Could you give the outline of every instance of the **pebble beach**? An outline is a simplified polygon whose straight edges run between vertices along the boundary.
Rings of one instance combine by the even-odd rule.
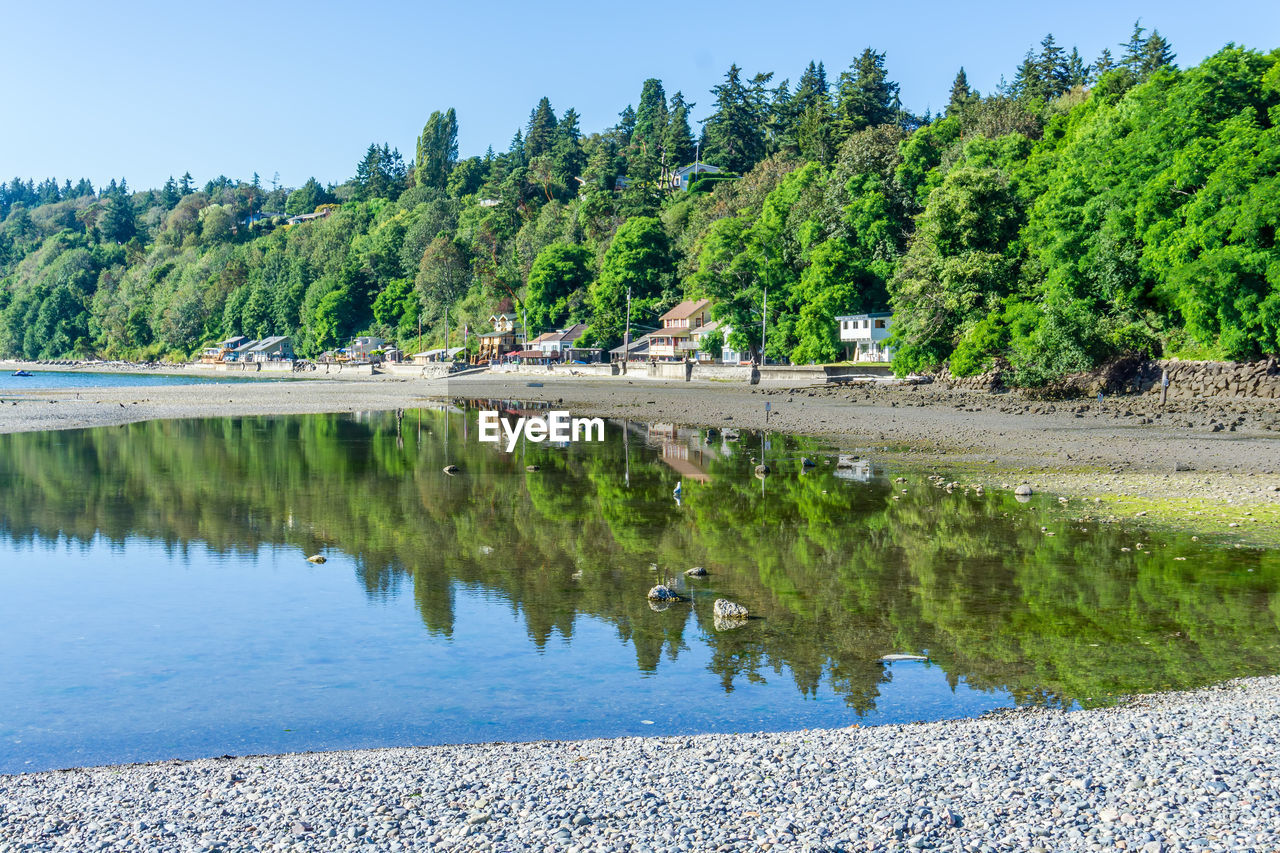
[[[0,853],[18,850],[255,850],[340,851],[455,850],[536,851],[925,850],[966,851],[1275,851],[1280,843],[1280,677],[1236,681],[1199,691],[1132,698],[1113,708],[1077,711],[1029,709],[952,722],[775,733],[468,745],[232,758],[63,771],[0,777]]]

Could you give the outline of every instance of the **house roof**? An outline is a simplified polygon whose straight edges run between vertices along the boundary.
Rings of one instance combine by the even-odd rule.
[[[834,317],[837,321],[882,318],[889,318],[893,316],[893,311],[876,312],[853,315],[842,315]]]
[[[587,325],[582,323],[578,323],[556,333],[548,340],[555,341],[568,342],[572,343],[582,338],[586,331]]]
[[[634,339],[630,343],[629,350],[631,354],[648,351],[650,340],[650,336],[647,334]],[[620,355],[624,353],[624,346],[621,345],[610,350],[610,354],[618,354]]]
[[[233,351],[236,353],[244,353],[248,352],[259,343],[257,340],[246,340],[246,342],[239,346]]]
[[[218,345],[225,349],[234,349],[249,341],[248,337],[241,335],[237,335],[223,341]]]
[[[688,175],[706,173],[713,174],[721,172],[719,168],[709,164],[703,163],[696,163],[680,168],[675,171],[676,176],[682,178]]]
[[[288,341],[288,336],[273,336],[254,343],[250,346],[248,351],[255,352],[261,352],[275,347],[280,344]]]
[[[514,321],[518,319],[518,315],[513,312],[506,312],[499,314],[491,315],[490,320],[492,321],[498,319],[509,319]]]
[[[695,315],[710,305],[709,300],[705,299],[698,300],[685,300],[673,307],[659,318],[660,321],[686,319]]]
[[[539,335],[530,341],[531,344],[535,344],[543,342],[550,342],[559,339],[559,333],[554,331],[546,332]]]

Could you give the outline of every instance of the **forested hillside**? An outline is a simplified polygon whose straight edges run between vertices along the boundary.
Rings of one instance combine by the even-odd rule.
[[[313,356],[365,331],[415,347],[421,318],[425,345],[442,343],[445,326],[478,329],[495,308],[518,308],[535,334],[570,321],[587,322],[595,342],[613,346],[622,336],[628,288],[638,329],[683,297],[707,296],[743,351],[759,348],[762,291],[769,289],[768,357],[804,362],[841,358],[835,315],[891,307],[896,313],[897,370],[950,366],[958,374],[974,373],[1004,356],[1020,382],[1034,384],[1128,353],[1246,359],[1280,352],[1280,257],[1274,234],[1280,215],[1280,49],[1266,54],[1230,45],[1192,69],[1179,70],[1166,40],[1136,25],[1128,42],[1088,63],[1047,36],[995,93],[976,93],[960,70],[943,113],[919,116],[904,109],[884,55],[869,48],[831,79],[822,63],[810,63],[793,82],[732,66],[711,93],[711,115],[695,130],[687,97],[650,78],[613,127],[585,134],[575,111],[540,100],[504,151],[460,158],[454,110],[432,113],[408,157],[386,143],[371,144],[348,182],[325,186],[313,179],[295,189],[219,177],[197,186],[188,174],[153,190],[17,179],[0,185],[0,354],[33,358],[88,356],[179,359],[230,334],[292,334],[299,354]],[[672,173],[696,161],[720,167],[681,190]],[[325,215],[286,225],[285,216],[319,211]]]

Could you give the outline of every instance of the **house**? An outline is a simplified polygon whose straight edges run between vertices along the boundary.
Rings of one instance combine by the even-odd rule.
[[[717,174],[721,172],[720,168],[704,163],[696,163],[676,170],[671,176],[672,188],[687,191],[693,178],[700,174]]]
[[[240,347],[249,342],[248,338],[242,335],[232,337],[213,346],[204,349],[199,359],[200,363],[212,364],[230,360],[228,356]]]
[[[239,360],[247,362],[290,361],[294,359],[290,338],[286,336],[273,336],[259,341],[253,342],[235,351],[239,353],[243,352]]]
[[[558,331],[545,333],[531,341],[529,347],[539,349],[545,353],[553,356],[558,360],[564,360],[569,350],[575,349],[577,344],[584,336],[587,328],[586,324],[579,323]]]
[[[624,361],[624,349],[627,354],[626,360],[646,360],[649,356],[650,336],[646,334],[632,339],[628,345],[621,345],[609,351],[611,361]]]
[[[692,355],[695,360],[707,362],[716,360],[711,355],[702,351],[704,339],[710,336],[720,336],[723,341],[723,334],[720,321],[713,320],[700,327],[691,331],[691,340],[694,350]]]
[[[385,349],[386,343],[383,338],[372,336],[361,336],[353,339],[346,349],[351,360],[362,361],[368,360],[373,352]]]
[[[649,356],[656,359],[683,359],[697,352],[697,344],[693,333],[700,331],[710,320],[710,300],[700,300],[685,300],[668,311],[659,318],[661,327],[650,334]]]
[[[443,348],[437,348],[417,353],[412,356],[413,363],[416,365],[422,365],[450,361],[454,360],[464,349],[461,347],[452,347],[447,350]]]
[[[480,344],[476,359],[477,363],[499,360],[508,354],[523,348],[524,333],[517,330],[518,315],[510,312],[492,315],[489,319],[495,331],[480,335]]]
[[[253,360],[249,356],[250,350],[260,342],[256,340],[244,339],[243,343],[225,353],[223,357],[223,361],[228,362],[234,362],[249,361]]]
[[[856,362],[882,362],[892,359],[892,349],[884,343],[891,333],[892,323],[892,311],[854,315],[839,316],[835,318],[839,324],[840,341],[845,342],[848,360]]]
[[[313,213],[296,215],[291,217],[286,220],[286,225],[295,225],[301,223],[310,221],[329,216],[332,209],[327,207],[319,211]]]

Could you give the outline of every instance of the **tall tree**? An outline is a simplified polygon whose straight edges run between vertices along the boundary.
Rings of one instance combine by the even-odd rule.
[[[544,96],[531,112],[524,138],[524,150],[526,161],[551,152],[556,140],[557,119],[548,98]]]
[[[458,129],[456,114],[452,107],[443,112],[435,111],[431,113],[418,140],[415,164],[415,178],[418,185],[444,189],[447,185],[449,175],[457,163],[458,157],[457,133]]]
[[[705,124],[705,161],[730,171],[745,173],[765,156],[765,142],[763,130],[764,108],[763,88],[771,75],[756,75],[749,85],[743,82],[741,69],[734,63],[726,73],[724,81],[712,89],[715,99],[715,109]]]
[[[682,93],[678,91],[671,98],[671,108],[665,143],[667,149],[669,163],[678,168],[693,162],[695,155],[695,142],[689,121],[689,114],[695,104],[685,102]]]
[[[865,128],[893,122],[897,117],[899,85],[889,80],[884,66],[885,55],[867,47],[847,71],[841,74],[837,88],[836,120],[839,137],[843,139]]]
[[[961,110],[967,105],[973,94],[969,86],[965,69],[961,66],[953,82],[946,112],[947,115],[953,115]]]

